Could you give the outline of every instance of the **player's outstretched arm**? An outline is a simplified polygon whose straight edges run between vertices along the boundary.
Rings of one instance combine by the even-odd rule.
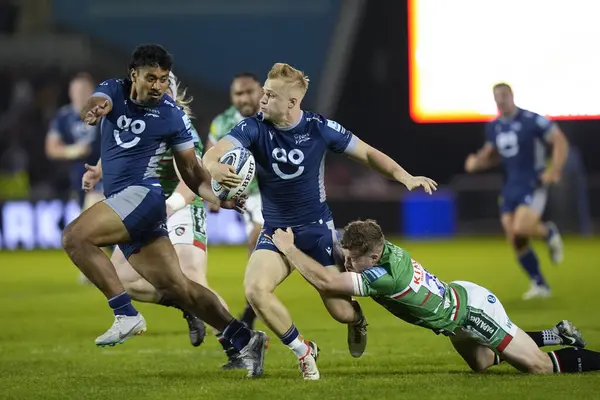
[[[500,156],[495,147],[491,142],[486,142],[482,148],[478,152],[474,154],[470,154],[467,158],[465,162],[465,170],[470,173],[485,170],[493,167],[499,164],[501,160]]]
[[[392,179],[405,185],[410,190],[420,186],[428,193],[430,194],[437,189],[437,183],[429,178],[421,176],[413,176],[410,174],[391,158],[384,153],[374,148],[356,137],[356,144],[346,150],[346,154],[352,159],[361,163],[376,171],[386,178]]]
[[[273,241],[276,246],[288,260],[301,274],[304,278],[318,290],[323,293],[340,294],[346,294],[350,295],[354,294],[354,287],[351,273],[345,272],[341,274],[325,267],[298,249],[294,244],[294,236],[290,227],[285,231],[278,229],[273,233]]]

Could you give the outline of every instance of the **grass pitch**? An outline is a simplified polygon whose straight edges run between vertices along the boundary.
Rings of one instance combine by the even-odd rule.
[[[136,304],[147,320],[148,332],[113,348],[99,349],[92,341],[112,324],[112,314],[103,297],[95,288],[76,284],[77,271],[62,251],[36,251],[28,252],[0,253],[0,399],[203,399],[412,399],[512,399],[600,399],[600,374],[529,376],[517,372],[505,364],[482,374],[472,374],[446,338],[407,324],[397,319],[369,299],[360,300],[369,322],[369,340],[366,353],[358,360],[348,354],[345,328],[329,317],[314,289],[295,272],[276,292],[289,309],[298,328],[305,337],[318,343],[322,350],[319,365],[322,378],[316,382],[303,382],[293,354],[273,337],[267,355],[265,378],[247,381],[244,371],[220,371],[225,358],[216,340],[208,336],[201,348],[190,347],[185,322],[178,311],[148,304]],[[506,243],[500,238],[440,242],[402,243],[423,266],[443,280],[470,280],[488,288],[500,298],[512,320],[526,330],[549,328],[562,319],[570,319],[581,329],[590,349],[600,350],[600,313],[598,309],[598,284],[600,276],[600,239],[566,238],[566,261],[557,267],[551,265],[542,243],[536,246],[545,273],[553,289],[553,299],[521,302],[521,294],[528,289],[528,282],[516,263]],[[239,314],[244,304],[242,282],[247,250],[241,247],[210,247],[209,252],[209,282],[226,299],[235,316]]]

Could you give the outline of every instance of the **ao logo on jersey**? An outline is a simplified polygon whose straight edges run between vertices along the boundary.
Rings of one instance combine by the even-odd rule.
[[[518,136],[513,130],[506,132],[502,132],[497,135],[496,140],[497,149],[501,156],[508,158],[518,155],[519,149]]]
[[[272,154],[272,158],[279,163],[291,165],[296,166],[297,170],[291,174],[284,173],[280,168],[278,164],[274,162],[272,165],[273,171],[281,178],[285,180],[293,179],[301,175],[304,171],[304,166],[301,165],[305,158],[304,154],[301,150],[297,149],[293,149],[288,152],[284,149],[278,147],[273,149]]]
[[[146,125],[145,121],[141,120],[133,120],[121,114],[117,121],[117,126],[119,129],[114,129],[114,137],[117,144],[121,147],[127,149],[131,148],[137,145],[141,139],[138,135],[145,131]],[[121,132],[130,132],[136,135],[132,140],[125,142],[121,139]]]

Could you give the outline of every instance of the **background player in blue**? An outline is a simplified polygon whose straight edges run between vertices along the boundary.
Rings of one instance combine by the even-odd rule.
[[[235,146],[241,146],[251,150],[256,160],[259,186],[263,205],[264,227],[248,265],[245,278],[246,297],[260,318],[297,356],[304,379],[316,380],[320,377],[316,364],[318,349],[315,343],[304,340],[293,323],[288,311],[272,292],[293,270],[272,242],[272,234],[278,228],[293,227],[296,245],[324,266],[338,270],[333,255],[335,231],[331,213],[327,205],[324,183],[324,158],[328,149],[338,153],[345,153],[352,158],[405,185],[410,189],[421,186],[429,193],[437,187],[430,178],[411,176],[389,157],[366,144],[338,123],[301,109],[301,102],[308,88],[309,79],[301,72],[286,64],[278,63],[271,68],[264,86],[264,94],[261,100],[261,112],[257,116],[244,119],[227,135],[205,154],[204,159],[206,166],[215,180],[226,186],[236,185],[240,180],[231,167],[217,162],[225,152]],[[366,344],[366,322],[358,304],[348,297],[322,295],[325,306],[335,320],[348,325],[348,342],[351,355],[356,358],[363,354]]]
[[[70,175],[71,187],[76,194],[80,207],[84,209],[102,199],[102,190],[100,185],[93,191],[86,193],[81,189],[81,179],[86,170],[84,165],[87,161],[95,164],[100,156],[100,140],[98,127],[86,125],[80,118],[80,113],[88,98],[92,95],[95,85],[90,75],[81,72],[71,80],[69,86],[69,92],[70,104],[61,107],[52,121],[49,131],[46,136],[45,145],[46,155],[53,160],[66,160],[72,162]]]
[[[563,245],[558,229],[553,222],[542,223],[541,219],[547,199],[547,186],[558,182],[568,153],[568,143],[565,136],[558,126],[541,115],[520,108],[515,105],[512,89],[504,82],[493,87],[494,98],[501,115],[486,125],[486,142],[481,150],[468,156],[465,165],[466,172],[474,172],[492,167],[501,161],[505,171],[506,178],[500,197],[501,222],[508,240],[512,243],[520,263],[532,281],[531,289],[524,294],[524,299],[550,296],[550,289],[539,268],[539,261],[529,242],[529,238],[543,238],[548,245],[551,260],[556,264],[563,261]],[[546,168],[548,144],[553,146],[551,164]]]
[[[99,247],[117,243],[133,268],[159,291],[164,298],[169,299],[177,306],[200,318],[220,331],[238,350],[250,376],[261,375],[264,369],[264,354],[267,337],[263,332],[252,332],[242,323],[234,319],[221,304],[213,292],[185,277],[181,270],[176,253],[168,237],[166,226],[166,208],[164,194],[157,178],[157,165],[168,146],[173,150],[178,169],[187,186],[206,200],[219,203],[210,187],[210,175],[200,165],[195,153],[190,120],[166,93],[172,61],[170,54],[159,45],[142,45],[135,49],[129,69],[128,79],[113,79],[102,82],[83,109],[81,115],[87,124],[95,124],[101,120],[102,140],[101,157],[106,200],[95,204],[69,225],[63,233],[63,245],[70,258],[92,283],[104,293],[115,315],[114,323],[108,331],[95,340],[98,346],[114,345],[146,330],[146,321],[132,305],[130,296],[126,293],[111,262]],[[235,208],[236,201],[220,203],[224,208]]]

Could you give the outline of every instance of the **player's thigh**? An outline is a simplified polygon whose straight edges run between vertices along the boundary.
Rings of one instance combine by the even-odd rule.
[[[113,252],[111,256],[111,261],[114,266],[119,278],[122,283],[129,283],[134,282],[142,278],[133,268],[125,257],[123,253],[120,248],[116,247]]]
[[[284,258],[281,254],[276,251],[259,248],[252,253],[249,259],[244,278],[244,284],[246,295],[250,299],[263,293],[272,293],[291,273],[293,269],[289,263]]]
[[[523,330],[518,329],[514,337],[502,352],[501,358],[517,369],[523,372],[532,373],[553,373],[553,363],[548,353],[541,351],[534,341]]]
[[[129,257],[129,262],[136,271],[160,292],[167,296],[173,296],[175,297],[187,295],[188,286],[186,277],[183,274],[179,264],[178,257],[172,244],[167,236],[161,236],[146,244]]]
[[[100,247],[126,242],[130,240],[130,236],[128,231],[120,216],[105,202],[100,202],[95,204],[85,211],[74,220],[64,229],[62,238],[65,249],[74,248],[84,241],[89,242]]]
[[[532,231],[536,225],[540,222],[541,218],[541,213],[534,208],[528,205],[519,205],[515,211],[513,220],[513,224],[512,229],[515,234],[523,233]]]
[[[180,266],[182,271],[189,279],[202,285],[207,287],[207,282],[206,275],[207,271],[206,262],[207,261],[206,252],[202,249],[192,244],[175,244],[174,247],[179,260]]]
[[[484,371],[494,364],[495,354],[491,349],[486,346],[479,343],[470,337],[460,329],[456,329],[455,336],[451,336],[450,340],[454,348],[465,361],[473,371],[478,372]]]

